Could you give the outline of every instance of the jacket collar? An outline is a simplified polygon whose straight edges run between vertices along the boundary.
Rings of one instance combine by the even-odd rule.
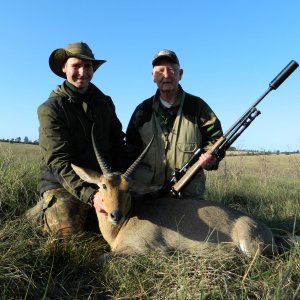
[[[70,86],[71,85],[66,82],[68,81],[64,81],[61,85],[59,85],[51,92],[50,97],[54,97],[59,96],[66,98],[68,101],[77,103],[88,102],[89,102],[92,97],[91,97],[95,89],[95,87],[91,82],[88,89],[85,93],[79,93],[75,91],[75,87],[73,90]]]

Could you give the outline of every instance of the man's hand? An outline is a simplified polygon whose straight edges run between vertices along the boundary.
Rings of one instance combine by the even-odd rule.
[[[202,154],[201,155],[199,159],[199,163],[203,169],[208,170],[210,170],[212,166],[216,163],[216,157],[211,154],[206,152]]]
[[[103,205],[103,200],[99,192],[96,192],[93,196],[93,205],[97,212],[102,213],[106,213],[106,212]]]

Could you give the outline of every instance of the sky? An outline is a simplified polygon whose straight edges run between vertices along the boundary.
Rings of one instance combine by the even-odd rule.
[[[30,0],[8,0],[2,1],[0,14],[1,60],[0,82],[2,89],[0,100],[0,138],[8,139],[27,136],[32,141],[38,139],[38,120],[36,111],[39,105],[45,101],[50,93],[63,79],[51,72],[48,63],[49,56],[54,49],[63,48],[70,43],[81,41],[86,42],[92,49],[96,58],[108,60],[95,73],[92,82],[113,99],[116,107],[116,111],[125,132],[132,113],[138,104],[155,93],[156,86],[151,77],[152,66],[151,62],[155,53],[162,49],[170,49],[176,52],[184,73],[180,83],[186,92],[200,97],[206,101],[221,120],[224,133],[230,128],[268,88],[270,83],[291,60],[300,61],[300,1],[296,0],[226,0],[216,0],[212,1],[194,0],[179,1],[175,0],[143,0],[84,0],[46,0],[42,1]],[[239,149],[275,151],[293,151],[300,150],[300,67],[277,89],[271,91],[257,107],[261,113],[232,146]]]

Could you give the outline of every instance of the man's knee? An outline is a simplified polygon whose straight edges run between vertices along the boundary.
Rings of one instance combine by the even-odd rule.
[[[41,226],[43,222],[43,206],[44,200],[42,199],[40,199],[38,203],[33,207],[29,209],[24,213],[24,217],[33,225],[36,226],[41,227]]]
[[[87,204],[81,202],[75,198],[63,188],[46,191],[43,195],[43,201],[44,199],[43,208],[44,213],[43,218],[43,227],[46,232],[51,235],[55,235],[59,236],[64,237],[74,234],[81,234],[84,230],[84,226],[87,214],[89,207]]]

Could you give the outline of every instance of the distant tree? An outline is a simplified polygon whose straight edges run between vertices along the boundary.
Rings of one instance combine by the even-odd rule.
[[[29,140],[27,136],[25,136],[23,140],[24,143],[28,144],[29,142]]]
[[[236,151],[237,150],[236,147],[231,146],[227,149],[230,151]]]
[[[21,141],[21,137],[17,137],[16,139],[15,137],[15,142],[18,143],[22,142]]]

